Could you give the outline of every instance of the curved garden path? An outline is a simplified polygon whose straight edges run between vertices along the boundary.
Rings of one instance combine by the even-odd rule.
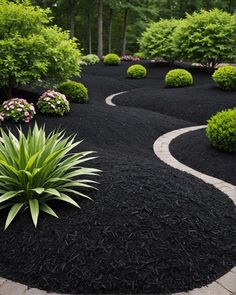
[[[154,142],[153,147],[154,152],[158,158],[170,166],[181,171],[188,173],[200,179],[205,182],[214,186],[219,190],[226,194],[234,203],[236,206],[236,186],[235,186],[220,179],[204,174],[185,165],[180,162],[173,157],[170,152],[169,147],[172,140],[181,135],[185,133],[190,132],[201,129],[206,127],[206,125],[202,125],[200,126],[194,126],[180,129],[169,132],[161,136]],[[220,278],[208,285],[200,288],[197,288],[191,291],[187,292],[176,293],[175,295],[236,295],[236,266],[230,270],[230,271]],[[117,96],[127,92],[128,91],[116,93],[106,97],[105,102],[110,106],[116,106],[112,101],[113,98]]]

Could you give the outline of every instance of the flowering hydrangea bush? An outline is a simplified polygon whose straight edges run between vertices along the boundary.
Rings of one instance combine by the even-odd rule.
[[[0,120],[1,122],[2,120],[7,119],[12,120],[16,122],[22,122],[29,123],[30,121],[36,113],[35,110],[33,103],[28,103],[25,99],[19,98],[14,98],[3,102],[3,103],[1,107]]]
[[[66,96],[60,93],[53,90],[48,90],[47,92],[43,93],[41,97],[39,99],[37,105],[40,112],[47,114],[59,115],[62,116],[70,110],[70,106],[68,101],[66,98]]]
[[[0,122],[1,124],[4,120],[4,113],[2,112],[0,112]]]
[[[138,61],[141,59],[139,57],[130,55],[124,55],[121,57],[121,61],[132,61],[130,62],[134,61]]]

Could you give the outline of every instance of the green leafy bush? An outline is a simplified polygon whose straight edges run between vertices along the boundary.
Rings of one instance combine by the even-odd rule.
[[[98,56],[94,54],[89,54],[84,56],[83,57],[82,55],[81,60],[87,64],[88,65],[93,65],[97,63],[99,63],[100,60]]]
[[[86,87],[81,83],[72,81],[68,81],[60,84],[57,88],[58,91],[66,96],[66,97],[70,102],[81,103],[86,103],[84,102],[88,101],[88,91]]]
[[[111,53],[109,54],[107,54],[104,58],[104,64],[109,65],[119,65],[120,63],[120,57],[118,55]]]
[[[137,78],[137,79],[146,77],[147,75],[147,71],[145,67],[141,65],[137,64],[135,65],[133,65],[128,68],[127,72],[127,76],[130,78]]]
[[[212,76],[213,79],[217,86],[225,90],[230,90],[235,89],[236,85],[236,67],[234,66],[222,66],[216,70]]]
[[[19,211],[23,212],[29,208],[34,225],[37,226],[39,212],[43,211],[53,216],[58,217],[57,215],[49,205],[51,200],[63,201],[79,207],[78,203],[70,196],[79,196],[87,198],[90,197],[74,188],[92,188],[93,181],[82,178],[85,175],[97,175],[99,170],[91,168],[85,168],[81,167],[82,163],[94,158],[88,156],[93,152],[70,152],[81,143],[76,141],[74,136],[66,137],[63,132],[55,131],[46,136],[44,128],[38,128],[36,123],[32,131],[30,128],[26,137],[22,131],[23,130],[19,130],[19,138],[15,137],[10,130],[6,134],[1,128],[0,133],[0,198],[0,209],[10,207],[5,226],[5,230],[15,217]]]
[[[206,134],[213,146],[222,150],[229,152],[235,151],[236,135],[236,109],[230,109],[223,111],[219,112],[213,116],[207,121],[207,125]]]
[[[12,97],[12,88],[17,85],[25,85],[42,84],[47,85],[52,83],[56,83],[64,81],[74,75],[79,76],[80,68],[78,62],[80,54],[75,39],[70,39],[69,32],[64,32],[55,25],[51,26],[50,10],[39,8],[39,6],[33,6],[28,3],[31,1],[15,2],[2,0],[0,7],[0,87],[2,87],[8,99]]]
[[[43,93],[41,97],[39,99],[37,105],[38,108],[41,113],[56,115],[62,116],[70,110],[70,106],[69,103],[64,94],[62,94],[53,90],[48,90],[47,92]]]
[[[233,16],[226,12],[216,9],[209,11],[201,10],[200,12],[196,12],[191,15],[187,14],[186,19],[181,22],[174,32],[173,43],[177,56],[181,59],[199,63],[208,68],[213,68],[218,64],[223,61],[225,62],[234,60],[235,56],[235,40],[234,33],[235,21]]]
[[[135,57],[138,57],[140,59],[146,59],[146,58],[143,53],[144,52],[136,52],[132,55]]]
[[[141,54],[144,57],[150,59],[160,59],[172,62],[176,60],[176,54],[175,49],[173,45],[173,35],[175,30],[181,21],[182,20],[170,19],[163,19],[151,24],[142,35],[139,41]]]
[[[166,86],[173,87],[179,87],[188,86],[193,84],[193,79],[191,73],[186,70],[182,69],[173,69],[175,70],[171,70],[166,74],[165,79]]]
[[[29,103],[24,99],[18,98],[14,98],[9,100],[3,102],[3,103],[0,109],[3,116],[5,120],[11,120],[15,122],[22,122],[29,123],[30,121],[36,113],[35,110],[33,103]]]

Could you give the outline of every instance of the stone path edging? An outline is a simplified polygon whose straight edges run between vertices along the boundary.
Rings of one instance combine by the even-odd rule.
[[[105,101],[107,105],[111,106],[115,106],[117,105],[113,103],[112,100],[114,97],[125,93],[128,91],[124,91],[122,92],[118,92],[120,93],[113,94],[107,97],[106,97]]]
[[[188,173],[204,181],[205,182],[214,186],[219,190],[226,194],[234,203],[236,206],[236,186],[233,185],[222,180],[205,174],[191,168],[183,164],[174,158],[170,153],[169,146],[172,140],[181,135],[185,133],[201,129],[206,128],[206,125],[202,125],[200,126],[195,126],[191,127],[183,128],[169,132],[161,136],[154,142],[153,147],[154,152],[158,158],[170,166],[181,171]],[[230,270],[230,271],[220,278],[206,286],[201,287],[187,292],[183,292],[172,294],[173,295],[236,295],[236,266]],[[116,106],[112,101],[113,98],[126,92],[127,91],[109,95],[105,100],[108,105],[112,106]]]
[[[221,191],[229,196],[233,201],[236,205],[236,186],[233,185],[222,180],[205,174],[191,168],[181,163],[172,156],[169,150],[169,146],[172,140],[181,135],[189,132],[201,129],[206,128],[206,125],[202,125],[200,126],[196,126],[184,128],[172,131],[161,136],[154,142],[153,148],[154,152],[157,156],[159,158],[164,162],[169,165],[177,169],[188,173],[197,177],[205,182],[214,186]]]
[[[196,126],[184,128],[172,131],[165,134],[161,136],[154,142],[153,147],[154,152],[158,158],[170,166],[181,171],[188,173],[202,180],[206,183],[210,184],[214,186],[219,190],[226,194],[234,203],[236,206],[236,186],[235,186],[220,179],[204,174],[185,165],[180,162],[173,157],[170,152],[169,147],[172,140],[179,136],[183,134],[205,128],[207,126],[203,125],[201,126]],[[230,270],[230,271],[220,278],[213,282],[207,286],[201,287],[188,292],[177,293],[174,295],[236,295],[236,267]]]

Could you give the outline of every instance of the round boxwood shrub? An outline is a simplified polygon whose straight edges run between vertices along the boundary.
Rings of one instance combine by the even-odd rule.
[[[193,84],[193,78],[191,74],[187,70],[181,69],[173,69],[175,70],[171,70],[166,74],[165,79],[166,86],[173,87],[179,87],[188,86]]]
[[[86,87],[81,83],[73,81],[68,81],[60,84],[57,88],[58,91],[66,96],[66,97],[70,102],[81,103],[85,103],[88,99],[88,91]]]
[[[70,106],[68,100],[67,100],[65,95],[60,93],[53,90],[48,90],[47,92],[43,93],[41,97],[39,99],[37,105],[38,108],[41,113],[56,115],[62,116],[70,110]]]
[[[231,90],[236,88],[236,68],[235,66],[231,66],[227,65],[229,66],[223,66],[217,69],[212,76],[213,79],[217,86],[225,90]]]
[[[104,58],[104,64],[111,65],[119,65],[120,63],[120,57],[118,55],[111,53],[109,54],[107,54]]]
[[[127,76],[130,78],[137,78],[135,79],[143,78],[147,76],[147,71],[145,67],[141,65],[137,64],[135,65],[133,65],[128,68],[127,72]]]
[[[213,146],[222,150],[229,152],[235,151],[236,133],[236,109],[230,109],[222,111],[221,111],[217,113],[208,120],[207,123],[206,134]]]

